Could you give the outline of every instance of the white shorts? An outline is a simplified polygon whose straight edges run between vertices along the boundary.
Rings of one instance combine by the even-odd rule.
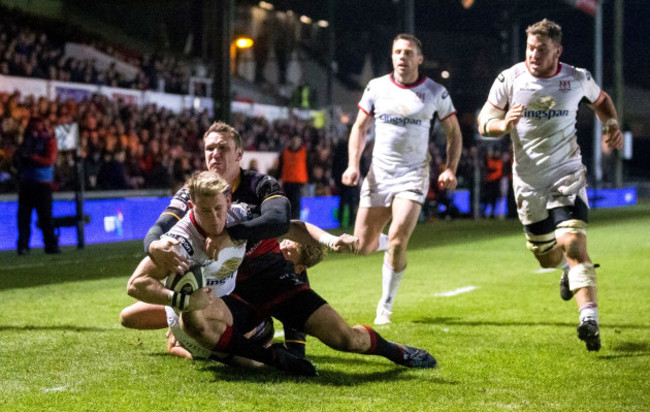
[[[588,199],[586,189],[586,170],[583,166],[579,171],[564,173],[560,173],[552,177],[551,184],[546,187],[536,188],[524,182],[515,175],[513,181],[518,214],[522,224],[529,225],[543,220],[548,217],[548,210],[559,207],[569,206],[573,206],[578,196],[588,207]]]
[[[359,207],[390,207],[394,198],[399,198],[408,199],[423,205],[425,201],[429,186],[429,167],[427,163],[424,167],[416,168],[402,168],[396,167],[389,170],[383,169],[372,164],[370,169],[362,185],[360,196]]]
[[[168,326],[176,339],[192,356],[195,359],[211,359],[218,360],[223,359],[229,356],[228,354],[218,352],[209,350],[200,345],[199,343],[183,331],[179,323],[179,316],[171,306],[165,306]]]

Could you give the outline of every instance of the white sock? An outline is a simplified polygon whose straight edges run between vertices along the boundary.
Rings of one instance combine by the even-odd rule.
[[[405,270],[397,272],[391,267],[388,264],[384,263],[382,269],[382,295],[378,306],[389,311],[392,309],[393,302],[403,276]]]
[[[381,233],[379,237],[379,240],[378,247],[376,250],[376,252],[382,251],[386,251],[388,248],[388,237],[386,234],[382,233]]]
[[[588,302],[582,306],[579,310],[580,315],[579,318],[581,322],[582,322],[588,319],[596,320],[596,323],[599,323],[599,319],[598,308],[597,303],[593,302]]]

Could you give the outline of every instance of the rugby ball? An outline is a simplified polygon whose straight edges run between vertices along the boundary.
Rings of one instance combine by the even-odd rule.
[[[175,273],[167,277],[166,287],[176,292],[182,292],[187,294],[191,294],[196,290],[205,287],[206,281],[202,269],[200,265],[196,265],[182,275]]]

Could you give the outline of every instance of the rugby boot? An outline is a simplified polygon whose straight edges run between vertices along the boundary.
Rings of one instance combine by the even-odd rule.
[[[270,346],[274,353],[274,359],[273,366],[292,375],[307,376],[316,376],[317,374],[315,366],[308,360],[303,358],[299,358],[291,354],[285,346],[281,343],[277,343]]]
[[[405,345],[397,344],[400,349],[402,356],[402,361],[398,364],[411,368],[436,368],[437,362],[435,358],[425,350]]]
[[[568,272],[568,270],[564,270],[559,283],[560,289],[560,295],[563,300],[568,301],[573,297],[573,293],[569,287]]]
[[[579,339],[585,342],[588,351],[599,351],[601,347],[601,343],[600,339],[598,323],[592,319],[586,319],[581,322],[581,324],[577,327],[577,331]]]

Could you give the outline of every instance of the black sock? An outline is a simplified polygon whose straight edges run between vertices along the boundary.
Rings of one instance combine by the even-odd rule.
[[[237,331],[233,330],[232,326],[227,326],[226,329],[221,336],[218,343],[213,349],[218,352],[236,355],[251,359],[270,365],[274,365],[275,361],[274,350],[271,348],[266,348],[260,344],[252,342]]]
[[[284,331],[285,335],[285,343],[288,349],[293,355],[301,358],[305,358],[306,333],[303,332],[285,325]]]
[[[305,358],[306,333],[291,327],[287,325],[283,325],[284,327],[285,339],[285,343],[289,351],[294,355],[301,358]],[[306,270],[300,273],[295,275],[299,278],[299,280],[308,285],[309,285],[309,281]]]
[[[402,350],[400,346],[392,342],[387,341],[380,336],[375,330],[368,326],[363,325],[370,335],[371,345],[369,350],[364,353],[366,354],[382,356],[396,363],[401,364],[404,362]]]

